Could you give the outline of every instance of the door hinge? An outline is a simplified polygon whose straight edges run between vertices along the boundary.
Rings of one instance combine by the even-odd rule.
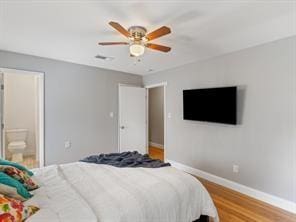
[[[4,84],[1,84],[1,90],[4,90]]]
[[[2,123],[1,125],[2,131],[4,128],[4,123]]]

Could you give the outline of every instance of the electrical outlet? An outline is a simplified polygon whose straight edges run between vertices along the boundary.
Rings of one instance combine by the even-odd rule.
[[[71,148],[71,141],[65,141],[64,143],[64,147],[67,149]]]
[[[113,118],[114,117],[114,113],[112,112],[109,113],[110,118]]]
[[[233,167],[233,172],[235,173],[239,173],[239,166],[234,164]]]

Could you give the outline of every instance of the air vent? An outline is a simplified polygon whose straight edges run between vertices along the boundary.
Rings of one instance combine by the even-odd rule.
[[[113,57],[109,57],[101,55],[96,55],[95,58],[104,60],[109,61],[113,60],[114,58]]]

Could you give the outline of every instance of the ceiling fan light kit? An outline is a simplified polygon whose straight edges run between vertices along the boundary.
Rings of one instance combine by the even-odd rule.
[[[147,43],[152,40],[168,34],[172,32],[171,31],[169,27],[163,26],[160,28],[152,32],[147,34],[147,29],[141,26],[132,26],[127,30],[118,23],[114,22],[109,22],[109,26],[110,25],[119,32],[123,35],[129,39],[129,42],[99,42],[99,45],[105,46],[110,45],[129,45],[129,49],[130,53],[131,56],[136,57],[143,55],[146,47],[155,50],[163,52],[169,52],[172,48],[165,46],[151,43]]]
[[[141,44],[137,43],[132,43],[129,48],[130,52],[130,54],[137,57],[138,56],[139,56],[143,55],[145,51],[145,47]]]

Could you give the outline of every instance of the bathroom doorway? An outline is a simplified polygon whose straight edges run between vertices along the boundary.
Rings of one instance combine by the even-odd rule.
[[[35,72],[11,69],[0,68],[1,92],[1,157],[10,161],[17,162],[30,168],[36,168],[44,166],[44,74]]]

